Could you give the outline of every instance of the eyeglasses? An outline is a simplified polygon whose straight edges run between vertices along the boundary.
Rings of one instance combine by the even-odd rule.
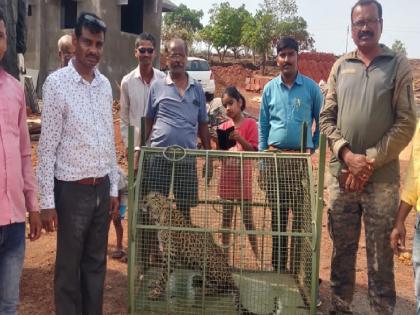
[[[360,29],[364,28],[364,26],[371,27],[375,26],[377,23],[381,21],[381,18],[378,18],[374,19],[360,20],[352,22],[352,26],[355,28]]]
[[[137,49],[139,53],[144,54],[147,52],[148,54],[152,54],[154,52],[154,48],[149,48],[151,47],[147,48],[141,47]]]
[[[172,54],[168,56],[171,60],[181,60],[185,58],[185,55],[177,54]]]
[[[85,14],[83,17],[85,20],[89,22],[97,25],[103,29],[105,29],[107,28],[105,22],[100,19],[93,16],[89,14]]]

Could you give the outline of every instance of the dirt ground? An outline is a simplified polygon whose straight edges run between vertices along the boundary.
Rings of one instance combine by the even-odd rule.
[[[41,315],[54,314],[53,291],[53,284],[56,238],[54,233],[48,234],[44,233],[40,240],[33,242],[27,242],[26,254],[21,286],[21,301],[18,315]],[[110,258],[108,262],[104,301],[104,313],[111,315],[127,314],[127,264]],[[415,303],[413,286],[412,267],[406,265],[395,259],[395,271],[397,291],[397,305],[395,314],[415,314]],[[331,252],[331,242],[326,227],[326,209],[324,208],[321,250],[320,276],[323,281],[319,291],[323,303],[319,310],[318,314],[327,314],[330,306],[329,271]],[[360,314],[369,314],[369,303],[367,297],[366,257],[364,235],[362,234],[359,246],[357,265],[356,290],[354,301],[354,309]],[[252,115],[258,116],[259,94],[244,92],[248,102],[248,110]],[[126,167],[124,151],[122,147],[119,131],[119,122],[116,118],[115,125],[117,142],[118,160],[124,169]],[[407,219],[408,247],[411,248],[415,215],[414,210]],[[409,161],[410,147],[407,147],[400,156],[401,164],[401,174],[403,178]],[[114,250],[116,241],[113,227],[111,225],[109,240],[109,253]],[[420,79],[420,61],[416,61],[412,64],[416,68],[415,73],[417,78]],[[37,143],[33,141],[33,165],[37,164],[36,153]],[[230,83],[224,77],[225,85]],[[127,223],[125,220],[124,225],[126,230]],[[326,191],[324,198],[328,198]],[[218,91],[223,87],[219,85]]]

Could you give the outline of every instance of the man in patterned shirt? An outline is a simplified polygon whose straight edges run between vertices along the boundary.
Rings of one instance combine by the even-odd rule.
[[[43,223],[48,232],[57,229],[57,249],[54,285],[56,314],[102,314],[103,290],[106,268],[107,239],[111,212],[115,217],[118,213],[118,173],[114,141],[112,111],[112,93],[109,81],[96,68],[102,54],[106,29],[105,23],[95,15],[90,13],[82,13],[77,20],[73,36],[73,44],[75,48],[75,56],[66,67],[59,69],[48,77],[43,88],[43,97],[42,128],[39,146],[39,155],[38,178],[40,190],[40,204]]]

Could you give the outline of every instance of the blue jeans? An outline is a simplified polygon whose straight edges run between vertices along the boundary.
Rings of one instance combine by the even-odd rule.
[[[16,314],[17,307],[19,300],[19,290],[20,278],[23,266],[25,247],[25,223],[16,223],[3,226],[0,226],[0,315],[12,315]]]
[[[414,284],[416,300],[416,315],[420,315],[420,213],[418,212],[417,211],[415,229],[415,233],[413,243],[413,258],[414,280]]]

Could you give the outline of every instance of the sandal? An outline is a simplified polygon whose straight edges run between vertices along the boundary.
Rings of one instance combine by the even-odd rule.
[[[126,255],[125,251],[121,249],[119,249],[115,251],[111,254],[111,258],[114,259],[120,259]]]

